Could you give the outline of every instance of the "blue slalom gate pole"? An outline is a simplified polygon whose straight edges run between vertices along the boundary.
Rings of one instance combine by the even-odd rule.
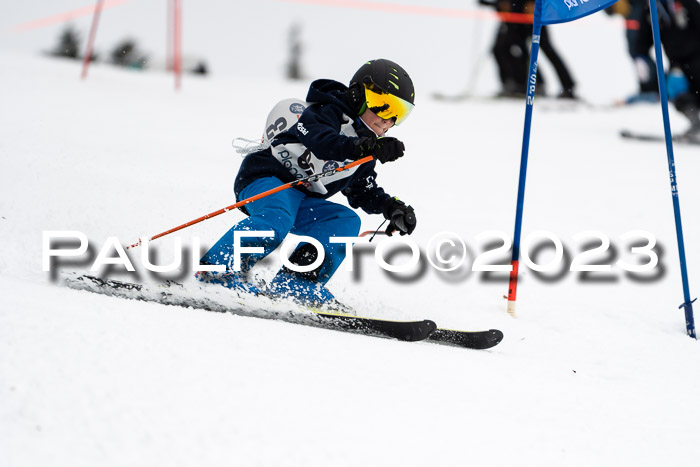
[[[541,30],[540,10],[542,0],[536,0],[533,25],[532,43],[530,56],[529,71],[526,99],[526,108],[522,146],[516,212],[510,275],[509,280],[507,311],[511,316],[515,316],[515,310],[519,259],[524,199],[529,147],[531,125],[537,74],[537,63]]]
[[[684,298],[684,303],[678,308],[683,308],[685,312],[687,334],[692,338],[696,338],[692,304],[694,300],[691,300],[689,286],[681,219],[679,197],[677,189],[677,179],[675,171],[675,165],[668,107],[668,100],[662,53],[656,0],[649,0],[654,47],[663,119],[672,197],[679,255]]]

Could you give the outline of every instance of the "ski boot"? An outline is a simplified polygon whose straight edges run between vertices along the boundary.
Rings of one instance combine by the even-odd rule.
[[[194,274],[196,279],[204,283],[221,285],[237,292],[248,294],[259,295],[262,293],[260,289],[254,285],[245,281],[240,274],[232,271],[222,272],[199,271]]]
[[[279,272],[273,279],[264,290],[264,294],[274,299],[291,299],[302,305],[313,307],[321,307],[326,306],[333,307],[338,303],[333,295],[323,284],[301,277],[297,274],[291,274],[284,272]]]

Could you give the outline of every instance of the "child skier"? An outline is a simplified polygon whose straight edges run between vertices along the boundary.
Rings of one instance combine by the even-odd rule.
[[[306,100],[308,104],[295,125],[275,137],[268,148],[250,154],[244,159],[234,183],[234,191],[238,200],[246,199],[281,185],[316,173],[328,171],[372,154],[375,160],[294,188],[284,190],[246,205],[244,211],[250,216],[232,227],[201,259],[202,264],[226,266],[226,273],[199,273],[195,276],[204,282],[220,284],[237,291],[289,297],[307,303],[332,303],[335,297],[324,287],[346,256],[345,243],[331,243],[331,237],[357,237],[360,229],[360,220],[353,210],[327,200],[340,191],[354,209],[361,208],[369,214],[382,214],[389,222],[386,232],[390,235],[397,230],[401,235],[412,234],[417,224],[413,208],[386,193],[376,182],[375,164],[377,160],[384,164],[404,156],[404,144],[396,138],[383,136],[393,125],[402,123],[414,106],[414,87],[409,75],[396,63],[383,59],[368,61],[355,73],[348,87],[341,83],[326,79],[315,80],[310,86]],[[320,265],[311,271],[302,273],[283,267],[262,292],[248,281],[247,274],[256,263],[276,249],[289,233],[312,237],[323,246],[325,257]],[[262,253],[240,254],[240,269],[234,263],[234,232],[267,231],[274,235],[263,237],[240,237],[240,247],[263,247]],[[319,253],[311,243],[301,243],[289,258],[289,262],[298,266],[310,266],[316,262]]]

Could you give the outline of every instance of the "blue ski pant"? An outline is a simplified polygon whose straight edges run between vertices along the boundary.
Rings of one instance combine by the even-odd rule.
[[[241,253],[241,271],[244,275],[259,261],[275,250],[289,233],[315,238],[324,248],[325,258],[319,272],[319,282],[325,285],[336,271],[346,256],[346,247],[344,243],[330,243],[329,237],[355,237],[359,234],[361,223],[359,216],[351,209],[324,199],[309,196],[294,188],[290,188],[245,205],[250,216],[235,225],[217,241],[201,259],[202,263],[227,265],[227,270],[234,270],[234,231],[274,231],[274,237],[241,237],[240,242],[241,247],[264,247],[264,253]],[[274,177],[266,177],[254,181],[241,191],[239,199],[245,199],[282,185],[282,181]]]

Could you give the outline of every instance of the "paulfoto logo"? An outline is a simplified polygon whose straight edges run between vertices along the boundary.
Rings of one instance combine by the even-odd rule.
[[[100,247],[96,255],[89,250],[90,243],[84,232],[74,231],[43,231],[42,252],[42,270],[50,273],[60,262],[59,258],[71,258],[72,260],[87,261],[91,263],[90,272],[97,272],[106,267],[118,266],[129,272],[136,272],[135,263],[149,271],[159,273],[169,273],[179,270],[183,265],[183,252],[189,250],[188,265],[192,272],[203,271],[226,272],[226,265],[203,265],[199,262],[201,243],[199,237],[190,237],[190,248],[183,248],[182,238],[174,236],[173,261],[166,265],[156,265],[150,260],[151,252],[151,241],[142,238],[135,246],[141,247],[135,262],[128,254],[117,237],[108,237]],[[402,237],[393,240],[387,239],[378,242],[375,253],[375,258],[378,265],[387,271],[394,272],[403,272],[415,266],[421,257],[418,243]],[[235,231],[233,235],[233,252],[229,260],[230,268],[235,271],[241,271],[242,258],[246,255],[263,253],[265,249],[261,246],[242,246],[241,239],[260,239],[260,245],[264,239],[274,237],[274,231]],[[316,260],[310,265],[302,266],[291,263],[288,258],[296,244],[292,242],[284,242],[277,252],[284,266],[296,272],[309,272],[320,266],[325,259],[325,250],[322,243],[315,238],[304,236],[296,236],[298,243],[305,242],[313,245],[318,253]],[[412,259],[406,264],[395,266],[385,259],[387,249],[396,243],[409,246],[412,252]],[[353,245],[360,243],[368,243],[369,239],[360,237],[330,237],[328,244],[345,244],[347,271],[353,271]]]
[[[615,274],[622,273],[633,279],[648,281],[662,277],[665,271],[662,261],[663,250],[652,233],[644,230],[629,231],[613,239],[601,231],[585,231],[570,237],[576,246],[565,244],[555,233],[541,230],[530,233],[521,243],[519,258],[521,266],[530,269],[535,277],[546,278],[549,283],[553,277],[562,278],[569,273],[578,273],[583,280],[603,277],[616,280]],[[368,237],[330,237],[327,244],[344,244],[345,258],[341,269],[352,273],[357,264],[367,260],[368,252],[376,265],[388,274],[407,275],[430,268],[442,276],[453,273],[462,275],[466,271],[486,274],[511,272],[512,238],[501,231],[491,230],[475,235],[470,243],[454,232],[440,232],[433,235],[423,247],[413,238],[406,236],[380,237],[370,244]],[[168,274],[185,268],[193,272],[201,271],[224,272],[227,265],[200,265],[202,245],[198,237],[188,237],[185,245],[181,237],[174,237],[172,246],[172,260],[167,264],[155,264],[151,259],[153,246],[146,238],[138,242],[138,250],[129,255],[117,237],[108,237],[97,250],[82,231],[44,231],[42,243],[42,267],[44,272],[52,272],[64,262],[78,262],[90,264],[90,272],[99,272],[107,268],[120,268],[125,272],[135,272],[138,267],[154,273]],[[283,242],[276,252],[283,266],[298,272],[310,272],[322,265],[326,257],[324,246],[317,238],[296,235],[295,240]],[[247,255],[263,253],[265,240],[274,237],[273,231],[236,231],[233,235],[233,250],[228,260],[229,268],[240,272],[242,262]],[[301,266],[291,263],[288,258],[299,243],[308,243],[314,246],[318,253],[313,264]]]

